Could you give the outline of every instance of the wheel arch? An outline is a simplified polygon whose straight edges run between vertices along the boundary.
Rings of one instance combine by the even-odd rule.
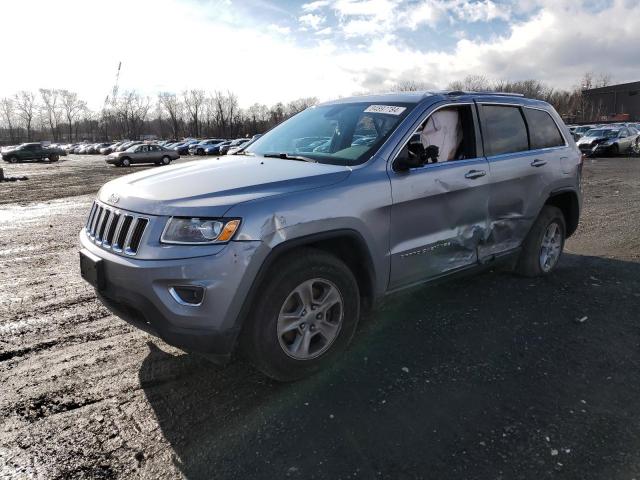
[[[375,291],[375,285],[376,273],[373,261],[365,240],[358,231],[350,229],[338,229],[304,236],[291,239],[274,246],[263,261],[244,301],[238,316],[240,328],[244,324],[258,293],[260,285],[264,282],[269,271],[278,259],[300,248],[313,248],[333,254],[344,262],[354,274],[361,292],[361,305],[365,310],[372,306],[376,296]]]
[[[572,190],[566,190],[564,191],[558,191],[551,194],[545,203],[545,205],[551,205],[559,208],[562,212],[565,219],[566,229],[566,238],[570,237],[577,229],[579,221],[580,211],[580,205],[578,196],[576,192]]]

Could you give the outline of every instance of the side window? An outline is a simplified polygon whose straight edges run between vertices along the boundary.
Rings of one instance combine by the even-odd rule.
[[[619,136],[623,138],[629,136],[629,133],[627,129],[623,129],[620,134]]]
[[[476,140],[474,119],[471,106],[467,105],[452,105],[437,110],[428,117],[416,133],[416,137],[410,141],[419,140],[423,147],[428,153],[430,162],[442,162],[476,158]],[[432,148],[437,146],[437,150]]]
[[[524,110],[529,130],[532,149],[537,149],[564,146],[565,142],[553,119],[548,112],[540,110],[525,108]]]
[[[490,156],[525,151],[529,149],[528,135],[525,123],[519,107],[495,105],[482,105],[482,117],[481,121],[485,144],[485,155]]]

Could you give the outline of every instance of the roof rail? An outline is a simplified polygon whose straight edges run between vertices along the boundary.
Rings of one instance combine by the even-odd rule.
[[[525,95],[520,93],[500,92],[484,92],[458,91],[448,91],[445,95],[454,96],[464,95],[471,94],[479,95],[498,96],[505,96],[520,97],[524,97]]]

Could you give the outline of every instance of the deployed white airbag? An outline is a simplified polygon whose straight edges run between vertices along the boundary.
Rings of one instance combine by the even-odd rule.
[[[426,148],[431,145],[436,145],[439,149],[439,154],[438,161],[441,162],[454,159],[456,153],[462,141],[462,131],[459,113],[457,109],[446,108],[437,111],[429,117],[422,132],[420,138],[423,145]]]

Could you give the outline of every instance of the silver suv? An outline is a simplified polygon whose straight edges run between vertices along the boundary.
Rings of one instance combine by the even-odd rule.
[[[128,322],[182,349],[204,353],[222,363],[239,347],[263,373],[285,382],[306,376],[329,364],[350,343],[362,312],[387,294],[431,281],[504,262],[525,276],[548,275],[557,266],[565,241],[577,228],[581,202],[581,155],[566,126],[549,104],[515,95],[454,92],[417,92],[343,99],[309,108],[264,135],[236,155],[140,172],[111,181],[102,187],[80,234],[82,276],[91,283],[105,305]]]

